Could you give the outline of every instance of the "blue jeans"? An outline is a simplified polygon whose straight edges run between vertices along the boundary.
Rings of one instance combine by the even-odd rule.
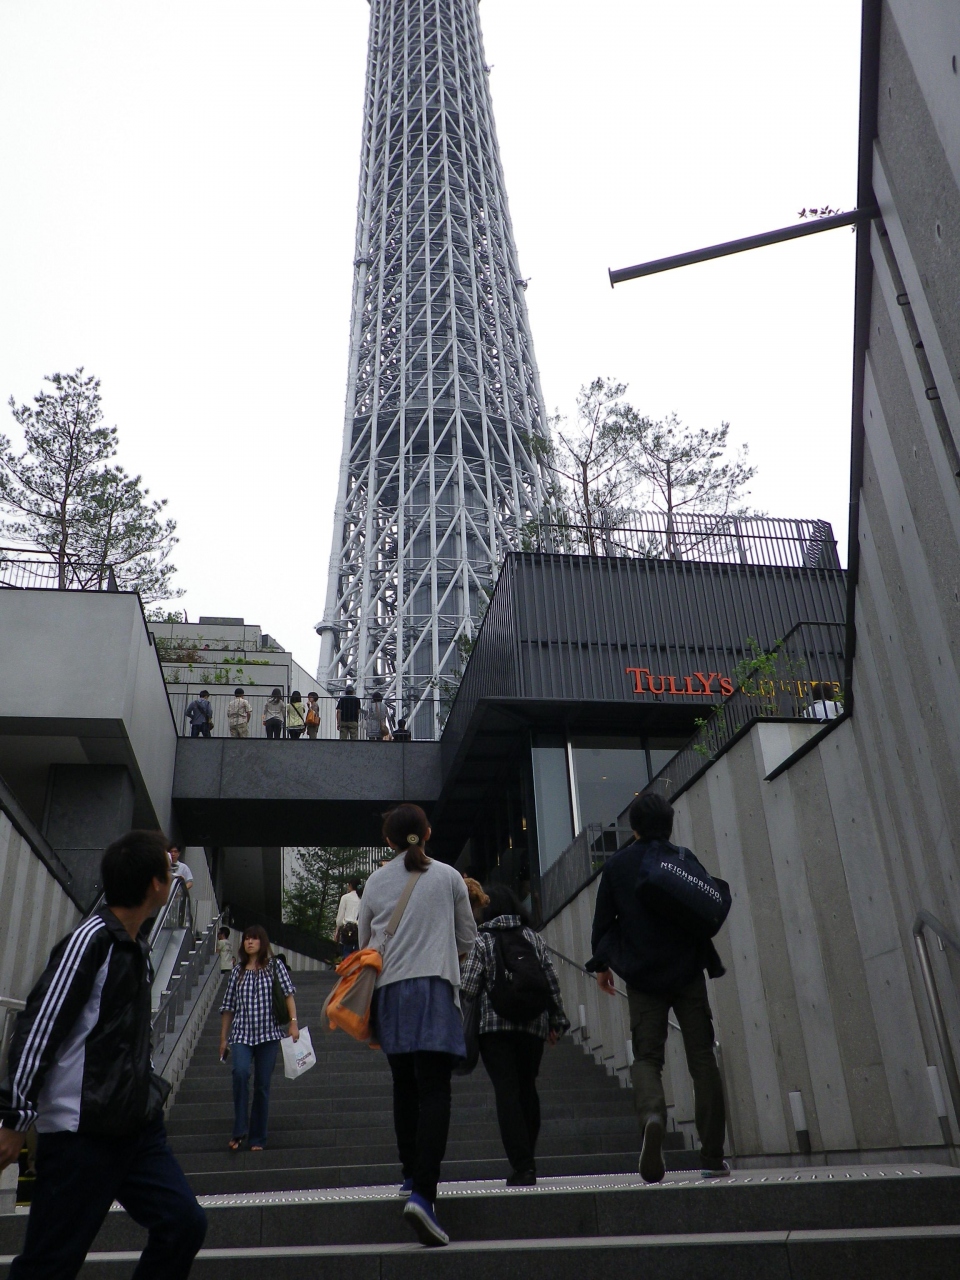
[[[249,1146],[265,1146],[266,1142],[271,1079],[279,1051],[279,1041],[271,1041],[252,1046],[237,1044],[231,1045],[234,1112],[234,1138],[240,1138],[249,1133]],[[248,1110],[249,1078],[252,1064],[254,1071],[253,1103],[248,1125]]]
[[[162,1120],[156,1120],[138,1135],[122,1138],[107,1138],[64,1132],[38,1135],[37,1177],[23,1251],[11,1266],[9,1274],[15,1280],[73,1280],[116,1198],[135,1221],[149,1230],[149,1239],[134,1273],[136,1280],[185,1280],[206,1233],[206,1218],[169,1147]]]

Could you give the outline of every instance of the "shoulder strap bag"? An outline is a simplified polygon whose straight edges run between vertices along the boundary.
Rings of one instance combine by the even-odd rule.
[[[423,871],[410,872],[407,881],[384,931],[384,936],[379,948],[364,948],[350,954],[337,966],[338,982],[324,1004],[321,1015],[328,1030],[342,1029],[354,1038],[373,1047],[378,1047],[373,1038],[370,1022],[371,1005],[377,978],[382,969],[384,951],[397,930],[409,900]]]

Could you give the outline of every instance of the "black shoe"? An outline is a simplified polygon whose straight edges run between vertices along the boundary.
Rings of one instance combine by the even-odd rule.
[[[662,1154],[662,1145],[664,1129],[663,1121],[659,1115],[650,1115],[646,1120],[643,1127],[643,1140],[639,1164],[639,1173],[646,1183],[656,1183],[661,1182],[666,1172]]]
[[[514,1170],[506,1179],[506,1186],[529,1186],[536,1185],[537,1179],[535,1169],[531,1168]]]
[[[712,1179],[729,1177],[731,1172],[729,1165],[725,1160],[721,1159],[717,1161],[701,1159],[701,1177],[705,1179]]]

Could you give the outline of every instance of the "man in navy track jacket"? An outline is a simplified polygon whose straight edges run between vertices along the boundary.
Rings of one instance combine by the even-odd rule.
[[[106,849],[101,866],[106,904],[86,919],[55,947],[14,1028],[6,1077],[0,1085],[0,1169],[18,1159],[25,1129],[37,1125],[37,1177],[23,1252],[11,1265],[10,1280],[73,1280],[115,1199],[149,1232],[149,1240],[134,1274],[137,1280],[179,1280],[187,1276],[205,1235],[206,1219],[168,1145],[163,1122],[163,1106],[170,1087],[154,1073],[151,1056],[151,973],[145,925],[166,903],[171,881],[165,839],[160,832],[132,831]]]

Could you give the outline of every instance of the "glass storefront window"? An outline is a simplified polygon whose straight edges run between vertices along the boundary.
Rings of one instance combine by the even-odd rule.
[[[540,873],[553,864],[574,838],[568,781],[566,748],[561,739],[548,745],[534,745],[531,751]]]
[[[615,822],[619,814],[645,786],[648,780],[646,754],[643,739],[606,736],[572,737],[571,742],[578,811],[578,826],[581,831],[590,823],[609,825]]]

